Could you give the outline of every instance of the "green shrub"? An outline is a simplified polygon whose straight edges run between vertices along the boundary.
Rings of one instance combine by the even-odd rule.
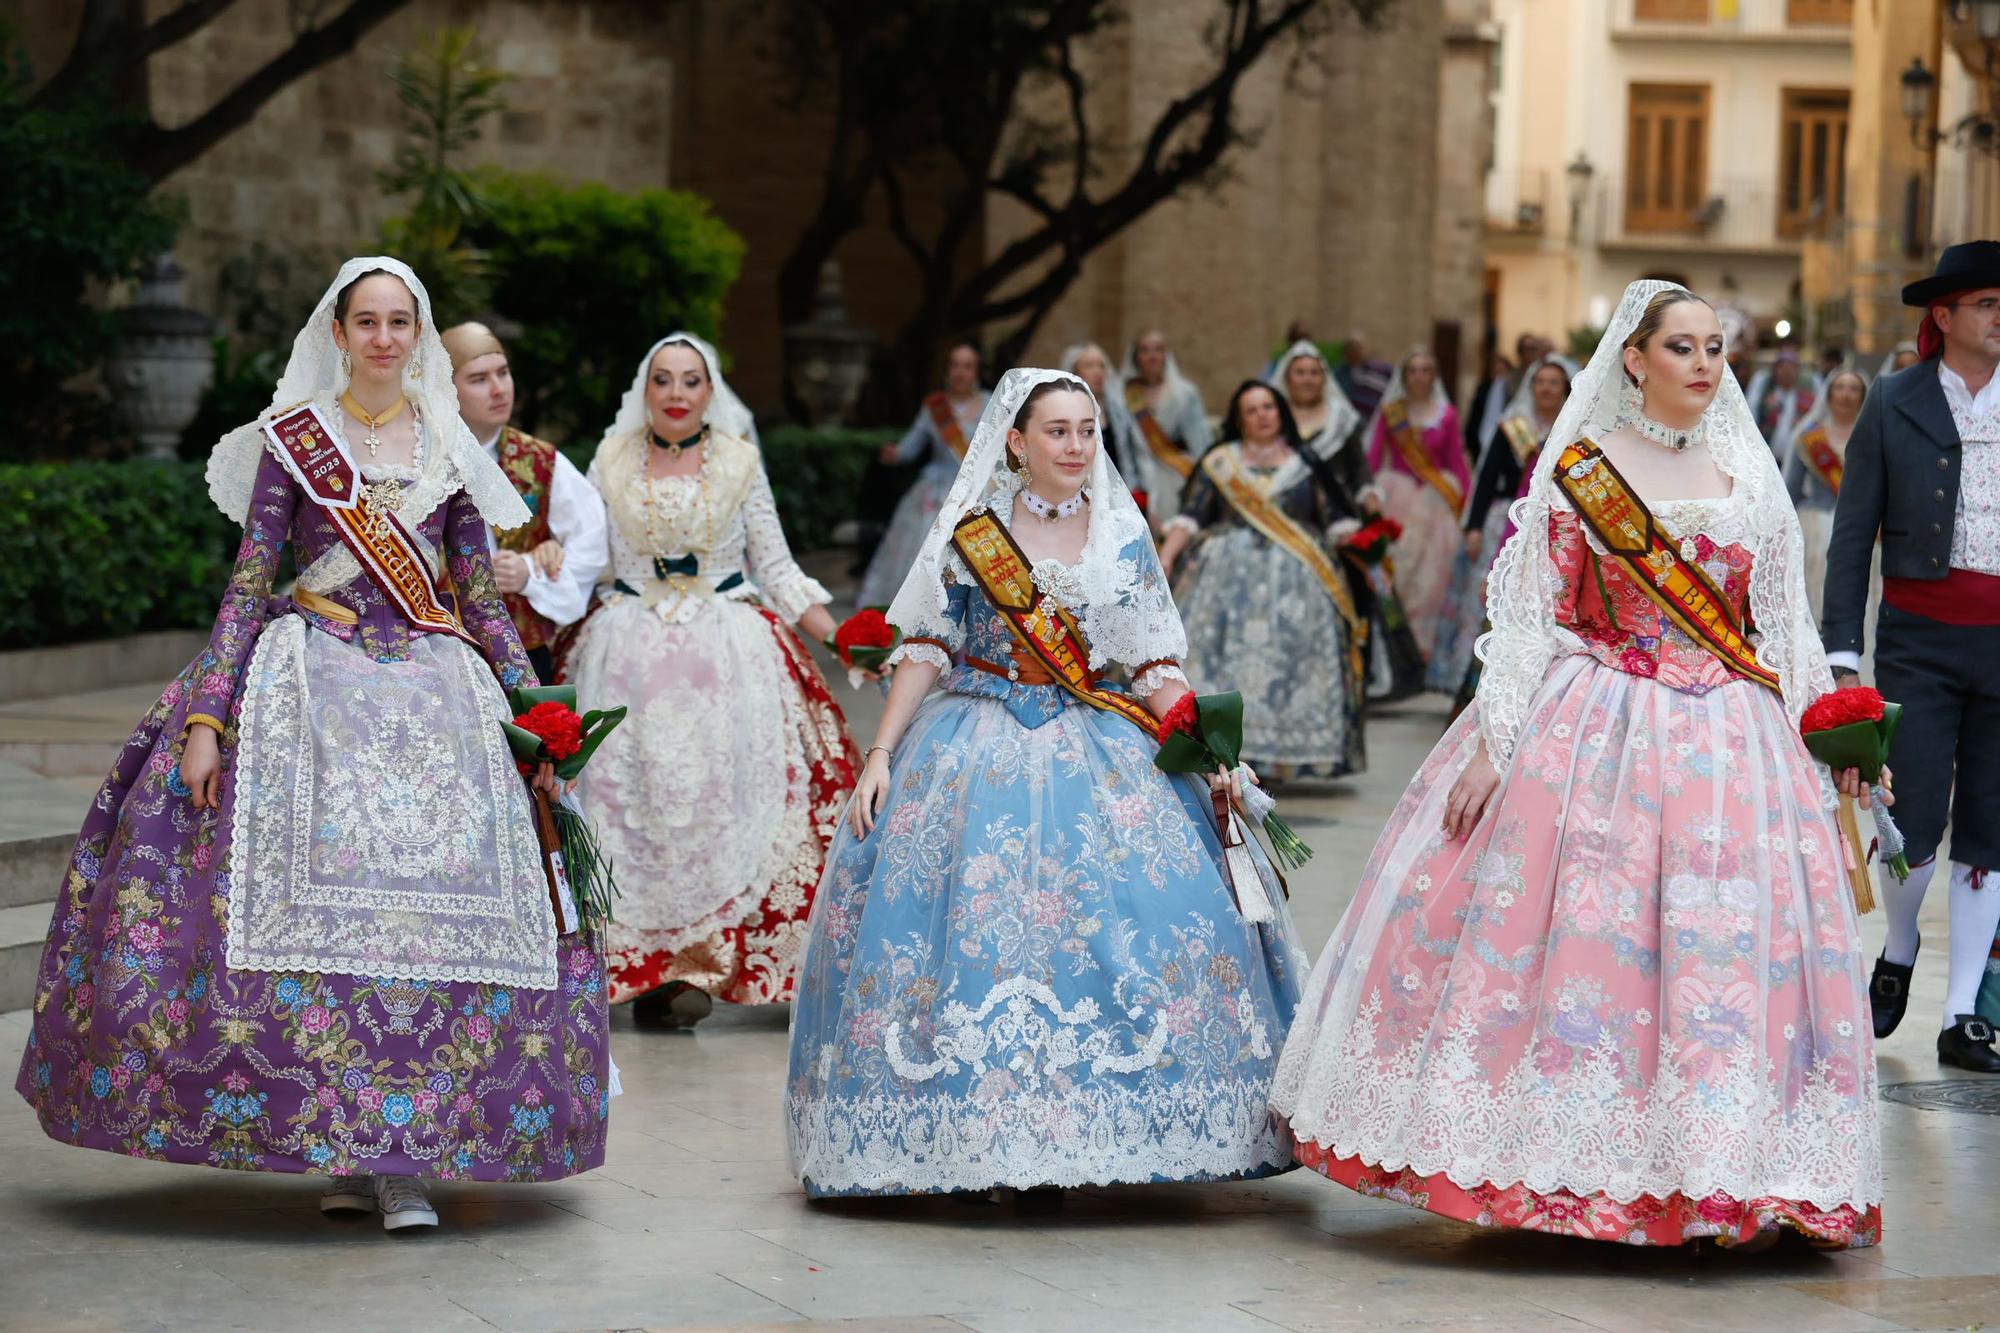
[[[37,647],[173,628],[207,628],[212,622],[240,540],[240,530],[217,510],[207,494],[204,462],[82,461],[64,464],[0,464],[0,511],[10,516],[0,538],[0,641],[10,649]],[[781,425],[762,436],[766,465],[789,541],[800,552],[831,547],[836,528],[854,513],[856,496],[875,450],[894,431],[817,431]],[[587,472],[594,444],[565,450]]]
[[[10,572],[0,583],[0,640],[10,648],[41,646],[170,628],[203,628],[212,623],[241,535],[210,501],[201,462],[90,462],[0,465],[0,503],[10,520],[0,532],[0,565]]]
[[[464,239],[482,253],[495,319],[509,326],[508,351],[518,392],[516,419],[525,429],[561,440],[594,439],[630,383],[640,353],[664,334],[684,327],[714,341],[719,329],[725,295],[740,271],[745,243],[695,194],[653,189],[624,194],[597,183],[570,185],[552,178],[492,170],[478,176],[485,212],[464,231]]]

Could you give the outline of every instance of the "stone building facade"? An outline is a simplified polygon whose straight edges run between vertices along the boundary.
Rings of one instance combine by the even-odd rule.
[[[178,248],[194,304],[212,304],[224,263],[258,244],[300,256],[299,301],[317,294],[320,270],[371,245],[382,220],[400,210],[375,181],[397,145],[397,98],[389,77],[399,53],[443,25],[475,23],[489,56],[511,76],[507,108],[471,157],[624,188],[669,187],[698,191],[749,244],[743,274],[731,296],[724,331],[739,388],[760,409],[778,401],[783,357],[775,278],[816,197],[830,122],[824,88],[796,101],[773,51],[774,7],[751,0],[689,0],[672,6],[624,0],[418,0],[364,36],[356,51],[291,84],[244,126],[165,183],[187,201],[188,221]],[[1269,58],[1245,81],[1243,123],[1254,132],[1219,188],[1168,201],[1086,261],[1081,279],[1042,327],[1030,355],[1048,356],[1082,335],[1119,348],[1142,326],[1163,325],[1176,342],[1184,367],[1216,397],[1260,366],[1292,319],[1331,339],[1360,327],[1385,354],[1444,331],[1466,350],[1479,343],[1485,53],[1477,29],[1489,0],[1399,0],[1381,30],[1364,31],[1345,16],[1287,79],[1284,58]],[[1109,123],[1139,130],[1198,67],[1212,0],[1142,0],[1087,53],[1094,101]],[[147,65],[153,112],[168,125],[196,114],[291,41],[291,0],[247,0]],[[853,318],[886,334],[900,323],[913,293],[907,259],[876,217],[839,250]],[[38,70],[53,70],[73,38],[81,1],[0,0]],[[984,223],[987,254],[1016,234],[1022,220],[996,203]],[[174,0],[134,0],[156,17]],[[925,197],[920,163],[910,195]]]

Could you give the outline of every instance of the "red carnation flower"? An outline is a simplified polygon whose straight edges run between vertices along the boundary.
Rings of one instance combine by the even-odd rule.
[[[1169,736],[1179,733],[1194,735],[1198,718],[1195,694],[1191,691],[1182,695],[1168,711],[1160,723],[1160,739],[1163,743]]]
[[[864,608],[849,618],[837,628],[833,637],[833,645],[843,664],[850,667],[854,666],[853,652],[858,648],[879,650],[892,648],[896,641],[896,631],[879,608]]]
[[[1834,690],[1819,697],[1803,714],[1800,724],[1800,732],[1808,734],[1862,722],[1881,722],[1885,716],[1885,703],[1882,695],[1872,688],[1856,687]]]
[[[559,702],[545,701],[513,719],[515,725],[539,738],[549,757],[559,763],[577,754],[582,747],[582,720],[576,712]]]

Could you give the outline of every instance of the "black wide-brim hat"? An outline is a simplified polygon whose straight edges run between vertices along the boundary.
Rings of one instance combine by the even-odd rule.
[[[1961,292],[1989,288],[2000,288],[2000,241],[1980,240],[1949,246],[1941,253],[1934,275],[1905,285],[1901,300],[1907,306],[1923,308]]]

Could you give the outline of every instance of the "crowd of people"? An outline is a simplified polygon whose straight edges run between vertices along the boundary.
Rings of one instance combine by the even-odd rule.
[[[1256,1178],[1306,1165],[1351,1188],[1466,1221],[1646,1244],[1875,1243],[1883,1194],[1873,1045],[1899,1021],[1918,947],[1914,919],[1950,812],[1954,862],[1943,1061],[2000,1072],[1976,993],[2000,918],[1997,789],[1953,780],[2000,723],[1988,662],[2000,627],[2000,242],[1955,248],[1905,299],[1924,311],[1920,341],[1870,377],[1842,362],[1815,380],[1784,352],[1745,390],[1714,308],[1674,283],[1634,282],[1583,366],[1524,336],[1458,409],[1431,350],[1376,361],[1357,335],[1335,354],[1300,336],[1223,399],[1218,426],[1160,330],[1135,336],[1121,364],[1095,342],[987,381],[977,346],[960,344],[887,461],[920,465],[860,583],[894,629],[882,722],[858,747],[808,645],[838,638],[829,592],[792,559],[750,418],[705,340],[679,331],[647,347],[585,474],[515,426],[506,345],[477,323],[439,331],[418,275],[387,257],[349,260],[301,329],[268,413],[216,444],[210,493],[245,535],[209,644],[143,717],[80,831],[47,943],[18,1087],[54,1139],[159,1160],[327,1176],[323,1208],[380,1212],[386,1228],[436,1225],[426,1180],[556,1180],[602,1163],[615,1093],[609,1006],[648,1026],[692,1027],[720,1001],[793,1005],[784,1109],[795,1175],[813,1198]],[[1291,925],[1281,872],[1253,832],[1270,787],[1361,772],[1368,711],[1429,687],[1458,697],[1456,715],[1392,813],[1316,966]],[[1912,875],[1881,874],[1890,942],[1869,977],[1855,910],[1869,872],[1842,810],[1897,798],[1808,751],[1800,716],[1870,668],[1904,712],[1891,760]],[[537,681],[573,684],[579,710],[628,709],[575,785],[513,759],[501,734],[513,687]],[[562,798],[587,815],[621,892],[610,916],[569,917],[538,853],[536,811]],[[1241,695],[1241,764],[1170,773],[1161,747],[1201,727],[1200,698]]]

